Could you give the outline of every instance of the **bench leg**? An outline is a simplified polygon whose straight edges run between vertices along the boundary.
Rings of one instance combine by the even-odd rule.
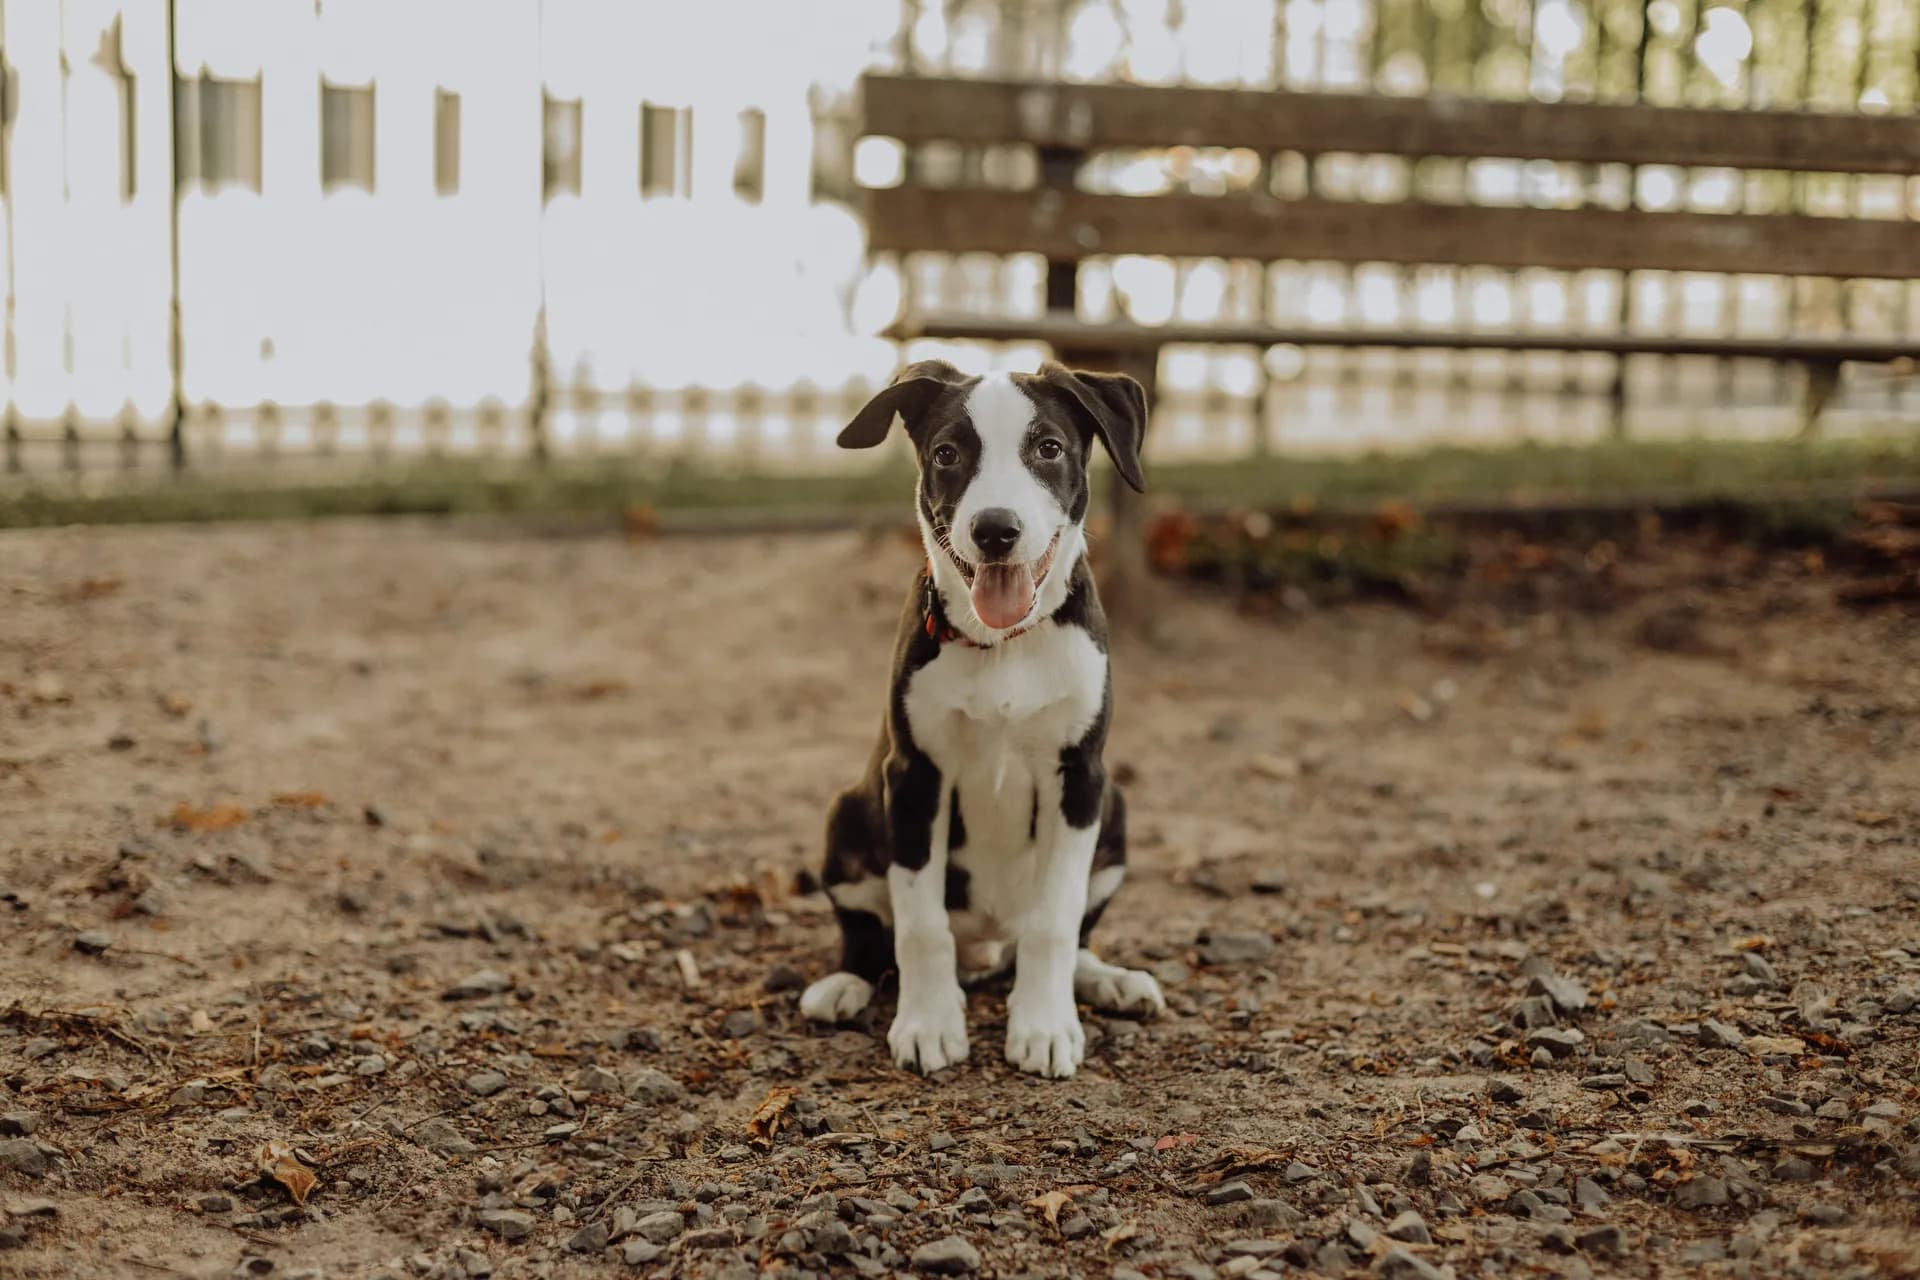
[[[1800,439],[1813,439],[1819,434],[1820,417],[1837,392],[1841,365],[1839,361],[1806,361],[1799,431]]]

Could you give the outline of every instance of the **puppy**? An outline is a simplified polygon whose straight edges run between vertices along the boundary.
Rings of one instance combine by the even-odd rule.
[[[963,985],[1015,967],[1004,1056],[1022,1071],[1058,1078],[1073,1076],[1085,1053],[1076,999],[1106,1011],[1146,1015],[1164,1010],[1163,995],[1150,974],[1104,963],[1087,947],[1088,937],[1125,875],[1125,809],[1102,763],[1111,709],[1106,623],[1086,560],[1088,464],[1097,441],[1128,485],[1143,488],[1139,453],[1145,415],[1144,391],[1132,377],[1043,365],[1038,374],[966,376],[945,362],[913,363],[855,417],[838,438],[841,447],[870,448],[883,442],[898,415],[918,460],[917,515],[928,560],[908,595],[896,641],[884,724],[862,782],[838,796],[828,816],[823,884],[834,905],[844,941],[840,968],[804,991],[800,1006],[808,1018],[835,1023],[860,1013],[888,969],[898,973],[899,999],[887,1041],[896,1064],[929,1074],[968,1058]]]

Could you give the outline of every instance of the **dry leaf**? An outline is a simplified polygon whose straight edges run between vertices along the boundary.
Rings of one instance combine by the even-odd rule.
[[[270,1141],[260,1150],[259,1161],[261,1173],[284,1187],[297,1205],[304,1206],[308,1196],[318,1183],[316,1175],[298,1160],[289,1144],[278,1141]]]
[[[171,813],[159,820],[159,825],[168,826],[183,832],[206,833],[222,831],[241,825],[247,818],[246,810],[237,805],[223,804],[204,809],[196,809],[182,801],[177,804]]]
[[[1056,1189],[1047,1192],[1026,1202],[1026,1207],[1041,1210],[1049,1226],[1057,1227],[1060,1209],[1072,1206],[1072,1198],[1064,1192]]]
[[[324,793],[316,791],[290,792],[279,793],[273,796],[274,805],[285,808],[298,808],[315,809],[327,806],[331,802]]]
[[[1110,1253],[1115,1244],[1135,1237],[1141,1232],[1137,1222],[1129,1220],[1121,1223],[1103,1232],[1102,1237],[1105,1244],[1105,1250]]]
[[[747,1120],[747,1128],[751,1141],[765,1147],[770,1147],[786,1116],[796,1095],[796,1090],[786,1087],[773,1087]]]
[[[1198,1141],[1198,1135],[1190,1133],[1167,1134],[1157,1140],[1154,1148],[1157,1153],[1183,1146],[1190,1145]]]

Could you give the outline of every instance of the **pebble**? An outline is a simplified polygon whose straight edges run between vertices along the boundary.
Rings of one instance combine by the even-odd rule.
[[[1776,1096],[1764,1096],[1759,1100],[1765,1108],[1778,1114],[1804,1117],[1812,1114],[1812,1108],[1805,1103],[1795,1098]]]
[[[113,940],[110,934],[104,931],[93,930],[80,933],[74,938],[74,948],[87,955],[100,955],[110,948]]]
[[[0,1251],[22,1248],[26,1242],[25,1223],[10,1221],[0,1221]]]
[[[1526,1036],[1526,1043],[1537,1051],[1543,1049],[1553,1057],[1565,1057],[1575,1052],[1585,1041],[1586,1037],[1576,1028],[1543,1028],[1532,1029]]]
[[[1555,974],[1537,974],[1531,978],[1527,989],[1529,994],[1547,997],[1560,1012],[1568,1013],[1577,1012],[1587,1007],[1589,998],[1585,985],[1572,978]]]
[[[1467,1189],[1474,1199],[1483,1203],[1497,1203],[1505,1201],[1513,1190],[1503,1178],[1489,1174],[1479,1174],[1470,1180]]]
[[[1697,1177],[1676,1186],[1673,1195],[1675,1204],[1685,1208],[1696,1209],[1727,1205],[1730,1199],[1727,1183],[1721,1179],[1709,1177]]]
[[[384,1073],[387,1069],[388,1064],[384,1056],[376,1053],[360,1058],[355,1065],[355,1073],[361,1076],[371,1076]]]
[[[661,1246],[645,1239],[636,1238],[625,1242],[622,1253],[623,1260],[630,1266],[640,1266],[657,1260],[664,1251]]]
[[[467,1090],[480,1097],[491,1097],[509,1088],[510,1082],[503,1073],[488,1070],[475,1073],[467,1077],[464,1083]]]
[[[477,1150],[476,1146],[462,1134],[454,1124],[443,1118],[434,1118],[416,1127],[412,1135],[415,1142],[431,1151],[444,1155],[471,1155]]]
[[[1627,1077],[1622,1073],[1602,1073],[1583,1078],[1580,1082],[1582,1088],[1590,1090],[1600,1091],[1624,1089],[1628,1083]]]
[[[1488,1097],[1496,1103],[1504,1105],[1516,1105],[1524,1100],[1523,1092],[1508,1081],[1495,1078],[1488,1081],[1487,1090]]]
[[[221,1214],[230,1212],[233,1206],[232,1200],[226,1195],[217,1193],[208,1193],[200,1196],[196,1202],[202,1213]]]
[[[1288,1183],[1297,1185],[1317,1178],[1321,1175],[1319,1170],[1311,1166],[1295,1160],[1287,1166],[1283,1173],[1283,1177]]]
[[[627,1080],[624,1092],[628,1096],[654,1102],[668,1101],[680,1097],[684,1091],[681,1085],[665,1073],[653,1068],[641,1068]]]
[[[911,1265],[915,1270],[934,1275],[958,1275],[971,1274],[979,1269],[981,1262],[980,1253],[966,1238],[955,1235],[918,1247],[911,1256]]]
[[[576,1077],[575,1087],[591,1094],[605,1094],[616,1095],[623,1092],[621,1080],[612,1072],[593,1063],[582,1067]]]
[[[1247,1202],[1244,1212],[1244,1220],[1247,1225],[1259,1228],[1289,1226],[1299,1221],[1300,1214],[1284,1201],[1277,1199],[1254,1199]]]
[[[1271,935],[1261,932],[1210,932],[1201,936],[1199,950],[1201,961],[1210,966],[1234,966],[1260,963],[1272,959],[1277,949]]]
[[[0,1113],[0,1136],[28,1137],[38,1131],[43,1121],[43,1117],[40,1113],[22,1110],[4,1113]]]
[[[750,1010],[737,1010],[728,1014],[721,1025],[721,1036],[730,1039],[742,1039],[753,1034],[758,1027],[758,1016]]]
[[[1207,1192],[1205,1198],[1207,1204],[1213,1206],[1221,1206],[1237,1204],[1252,1201],[1255,1197],[1250,1185],[1244,1181],[1236,1180],[1216,1187]]]
[[[532,1234],[536,1221],[530,1213],[512,1210],[485,1210],[476,1215],[476,1222],[484,1230],[510,1242],[522,1240]]]
[[[1410,1243],[1423,1244],[1432,1244],[1432,1237],[1422,1217],[1413,1210],[1409,1209],[1396,1216],[1386,1227],[1385,1234],[1392,1239]]]
[[[33,1142],[25,1137],[0,1141],[0,1169],[7,1169],[32,1177],[44,1176],[48,1168],[47,1155]]]
[[[1089,1217],[1081,1212],[1060,1220],[1059,1231],[1062,1237],[1069,1240],[1081,1239],[1094,1233],[1095,1228]]]
[[[664,1245],[679,1236],[684,1229],[684,1219],[678,1211],[663,1211],[652,1213],[640,1218],[633,1226],[633,1233],[654,1243]]]
[[[1596,1182],[1590,1178],[1580,1177],[1574,1182],[1574,1201],[1583,1207],[1592,1208],[1602,1207],[1610,1202],[1610,1198],[1606,1191]]]
[[[597,1253],[606,1248],[610,1240],[610,1231],[605,1223],[596,1222],[584,1226],[568,1240],[567,1247],[569,1251],[581,1253]]]
[[[1609,1257],[1619,1257],[1625,1250],[1625,1236],[1621,1228],[1615,1225],[1607,1224],[1584,1231],[1575,1237],[1576,1246],[1584,1252]]]
[[[442,998],[449,1000],[459,1000],[503,993],[511,989],[511,981],[503,974],[493,969],[483,969],[469,975],[445,991]]]
[[[1736,1049],[1741,1047],[1744,1037],[1739,1030],[1726,1023],[1714,1020],[1707,1020],[1700,1025],[1699,1038],[1702,1044],[1708,1047]]]
[[[1849,1216],[1847,1211],[1843,1206],[1826,1203],[1818,1203],[1805,1206],[1800,1213],[1802,1220],[1817,1226],[1836,1226],[1845,1223]]]
[[[1373,1275],[1393,1280],[1445,1280],[1445,1273],[1432,1264],[1402,1248],[1392,1248],[1374,1262],[1372,1269]]]

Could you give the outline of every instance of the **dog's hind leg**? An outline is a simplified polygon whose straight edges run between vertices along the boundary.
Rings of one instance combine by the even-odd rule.
[[[1126,834],[1124,801],[1118,787],[1111,787],[1107,797],[1095,867],[1089,878],[1088,906],[1081,923],[1080,946],[1075,962],[1074,983],[1075,999],[1104,1012],[1148,1017],[1165,1011],[1166,1003],[1157,981],[1148,972],[1115,966],[1099,959],[1089,947],[1090,936],[1104,910],[1123,883],[1126,869]]]
[[[883,976],[894,967],[894,946],[887,879],[869,873],[864,859],[874,840],[871,809],[862,793],[855,791],[841,795],[829,816],[825,889],[834,906],[843,939],[840,968],[808,986],[800,998],[800,1009],[805,1017],[822,1023],[852,1020],[866,1008]]]

